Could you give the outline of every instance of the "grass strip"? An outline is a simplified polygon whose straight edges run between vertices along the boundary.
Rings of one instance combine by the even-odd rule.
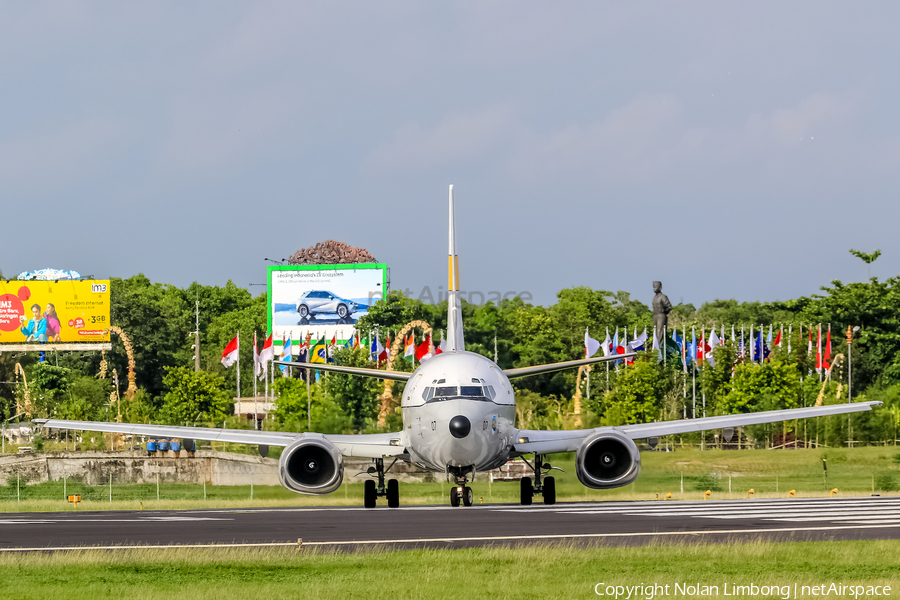
[[[669,585],[669,592],[656,597],[696,597],[699,593],[679,593],[675,585],[718,586],[718,596],[724,596],[724,588],[744,585],[794,587],[826,585],[892,586],[891,597],[897,597],[900,568],[900,541],[785,542],[777,543],[757,541],[711,544],[658,543],[637,547],[613,547],[601,545],[586,548],[566,543],[450,550],[398,550],[372,549],[351,553],[319,548],[116,550],[112,551],[85,550],[0,556],[0,589],[5,597],[30,599],[113,598],[118,600],[176,596],[197,600],[246,597],[271,600],[313,597],[319,600],[334,598],[436,598],[485,597],[516,600],[524,598],[595,598],[594,585]],[[732,598],[757,597],[749,594],[735,594]]]

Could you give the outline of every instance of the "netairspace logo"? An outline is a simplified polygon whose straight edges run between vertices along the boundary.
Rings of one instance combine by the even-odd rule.
[[[594,585],[594,593],[599,596],[606,596],[620,600],[648,600],[672,596],[701,597],[779,597],[786,600],[808,597],[839,597],[862,598],[887,596],[891,594],[892,586],[879,586],[847,585],[836,583],[816,585],[758,585],[754,584],[742,585],[725,583],[721,586],[694,583],[619,585],[610,585],[603,582]]]

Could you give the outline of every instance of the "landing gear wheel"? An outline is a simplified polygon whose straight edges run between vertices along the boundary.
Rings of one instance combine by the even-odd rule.
[[[460,502],[460,496],[457,490],[457,487],[453,486],[450,491],[450,502],[451,506],[455,508],[459,506]]]
[[[522,505],[531,505],[533,500],[533,488],[532,479],[529,477],[522,477],[520,484],[520,501]]]
[[[390,479],[387,483],[386,495],[389,508],[399,508],[399,485],[397,479]]]
[[[376,506],[377,494],[377,488],[375,480],[366,480],[364,483],[364,504],[365,508],[373,508]]]
[[[555,504],[556,500],[555,480],[553,476],[544,477],[542,492],[543,496],[543,501],[545,505],[551,505]]]
[[[468,507],[473,505],[474,501],[474,492],[470,487],[466,486],[463,490],[463,502],[464,506]]]

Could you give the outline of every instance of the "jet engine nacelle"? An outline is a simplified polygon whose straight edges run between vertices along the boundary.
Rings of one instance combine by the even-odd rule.
[[[615,431],[607,431],[598,433],[586,439],[576,453],[576,471],[579,481],[587,487],[595,489],[610,489],[628,485],[636,479],[640,472],[640,455],[636,444],[630,439]]]
[[[340,450],[323,437],[321,438],[301,438],[285,448],[279,460],[279,479],[282,486],[296,493],[307,494],[325,494],[335,491],[341,485],[343,477],[343,462]]]

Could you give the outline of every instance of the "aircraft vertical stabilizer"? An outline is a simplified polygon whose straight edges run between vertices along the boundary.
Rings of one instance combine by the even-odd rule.
[[[448,312],[447,349],[461,351],[465,350],[460,302],[459,297],[459,275],[458,258],[456,254],[455,242],[454,208],[453,185],[449,186],[449,248],[448,271]]]

